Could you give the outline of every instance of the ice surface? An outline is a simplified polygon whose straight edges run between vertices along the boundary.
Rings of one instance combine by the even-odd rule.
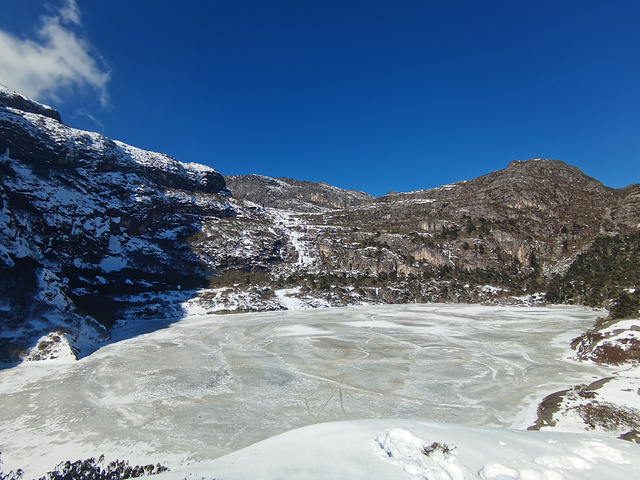
[[[169,325],[160,330],[106,346],[93,354],[61,369],[26,364],[0,371],[0,432],[0,445],[6,469],[24,468],[28,475],[39,476],[62,460],[84,458],[107,453],[113,458],[127,458],[137,463],[162,461],[172,467],[182,463],[212,459],[291,429],[321,422],[370,418],[412,418],[471,425],[528,426],[535,418],[519,418],[550,392],[601,377],[600,366],[565,360],[570,355],[569,340],[589,328],[600,313],[579,307],[522,308],[443,305],[402,305],[192,317]]]

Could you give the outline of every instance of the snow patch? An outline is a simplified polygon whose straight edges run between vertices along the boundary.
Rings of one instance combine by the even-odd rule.
[[[431,480],[464,480],[466,471],[457,460],[455,452],[445,453],[439,450],[435,450],[427,456],[421,451],[428,443],[415,435],[411,432],[400,428],[391,428],[375,439],[379,448],[378,453],[386,460],[400,467],[410,475]]]
[[[491,479],[502,476],[512,478],[518,478],[519,473],[516,469],[510,468],[498,463],[493,463],[484,466],[480,471],[479,475],[481,479]]]
[[[69,310],[73,308],[73,304],[69,298],[63,293],[59,286],[60,284],[60,279],[52,272],[45,268],[40,268],[36,272],[40,289],[38,293],[38,298],[42,300],[46,303],[62,310]]]
[[[118,254],[123,253],[124,249],[123,248],[120,240],[117,236],[111,235],[110,235],[109,239],[108,248],[109,252],[113,254]]]
[[[294,287],[296,288],[283,289],[275,290],[275,294],[277,298],[279,303],[284,309],[289,310],[300,310],[308,307],[304,303],[303,301],[298,298],[292,296],[300,293],[301,287]]]
[[[276,436],[215,460],[178,468],[160,475],[157,480],[180,480],[186,478],[224,478],[228,480],[290,478],[298,480],[312,480],[340,478],[355,480],[383,479],[388,480],[469,480],[473,479],[520,480],[583,480],[587,478],[602,480],[616,480],[635,477],[640,466],[640,446],[611,439],[592,442],[585,440],[585,435],[536,433],[492,428],[428,423],[418,420],[399,420],[389,419],[326,423],[305,427]],[[425,456],[421,451],[424,445],[443,438],[459,447],[447,455],[439,450]],[[593,460],[603,446],[615,452],[614,458]],[[573,451],[582,447],[587,458],[574,455]],[[384,433],[377,435],[373,431],[382,427]],[[615,462],[619,454],[624,463]]]
[[[484,293],[493,294],[491,295],[496,295],[505,290],[502,288],[489,285],[486,285],[481,287],[481,291]]]
[[[595,464],[602,460],[618,464],[631,464],[630,460],[619,450],[608,445],[601,441],[588,439],[581,442],[581,445],[574,449],[573,452],[593,464]]]
[[[40,338],[35,347],[29,349],[23,357],[24,361],[44,361],[42,360],[64,362],[68,363],[76,361],[76,354],[66,334],[59,332],[52,332]]]
[[[119,271],[127,266],[127,262],[125,258],[117,256],[109,256],[104,258],[103,258],[99,265],[102,270],[107,273],[115,271]]]
[[[316,261],[316,257],[310,250],[310,246],[304,231],[307,224],[293,212],[277,209],[268,209],[269,213],[274,217],[274,223],[279,224],[285,227],[285,233],[289,236],[289,240],[298,254],[298,258],[295,267],[308,268],[314,265]]]

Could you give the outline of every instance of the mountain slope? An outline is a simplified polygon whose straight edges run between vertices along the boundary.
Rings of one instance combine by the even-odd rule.
[[[39,337],[53,331],[65,333],[80,345],[82,335],[101,340],[108,336],[106,329],[123,317],[123,311],[133,305],[138,315],[181,315],[178,298],[189,298],[187,294],[178,295],[173,302],[162,301],[163,292],[176,292],[208,285],[206,278],[228,263],[254,269],[281,260],[286,253],[281,247],[281,235],[270,227],[264,214],[254,207],[246,208],[231,199],[222,176],[211,168],[195,164],[185,164],[165,155],[141,150],[96,134],[67,127],[59,121],[59,115],[15,93],[0,90],[0,167],[2,179],[0,185],[0,309],[4,358],[11,357],[33,346]],[[248,232],[256,232],[256,240],[244,249],[234,248]],[[237,223],[246,219],[243,229],[224,228],[227,217]],[[216,237],[203,248],[200,239],[209,235]]]
[[[487,269],[501,269],[506,262],[523,271],[531,271],[536,265],[545,264],[547,269],[552,270],[584,249],[599,234],[612,235],[636,228],[640,210],[632,187],[622,190],[614,190],[585,175],[576,168],[557,161],[536,159],[523,162],[513,162],[505,169],[471,180],[423,191],[387,195],[365,205],[332,215],[329,224],[375,231],[388,234],[378,238],[406,257],[402,265],[393,268],[408,272],[417,270],[413,264],[424,259],[432,264],[466,270]]]
[[[266,207],[290,210],[298,212],[320,212],[351,207],[365,203],[373,199],[371,195],[358,191],[341,189],[326,184],[295,180],[290,178],[280,178],[276,179],[258,175],[240,175],[238,176],[225,176],[225,180],[234,197],[245,199]]]

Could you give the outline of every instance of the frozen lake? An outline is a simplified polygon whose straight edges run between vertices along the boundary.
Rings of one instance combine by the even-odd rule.
[[[473,425],[525,428],[534,422],[537,403],[547,394],[571,385],[600,378],[596,367],[567,360],[570,340],[589,328],[602,313],[579,307],[558,306],[539,308],[411,304],[407,305],[277,312],[236,315],[191,317],[150,333],[107,345],[88,357],[73,363],[26,364],[0,371],[0,449],[6,470],[20,467],[35,476],[63,461],[107,454],[107,458],[127,458],[134,463],[161,462],[169,466],[214,458],[294,428],[326,421],[372,418],[410,418]]]

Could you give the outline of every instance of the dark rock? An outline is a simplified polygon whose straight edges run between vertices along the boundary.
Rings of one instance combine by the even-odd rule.
[[[0,106],[8,107],[13,109],[45,116],[61,122],[61,118],[59,112],[51,107],[37,102],[7,88],[0,84]]]

